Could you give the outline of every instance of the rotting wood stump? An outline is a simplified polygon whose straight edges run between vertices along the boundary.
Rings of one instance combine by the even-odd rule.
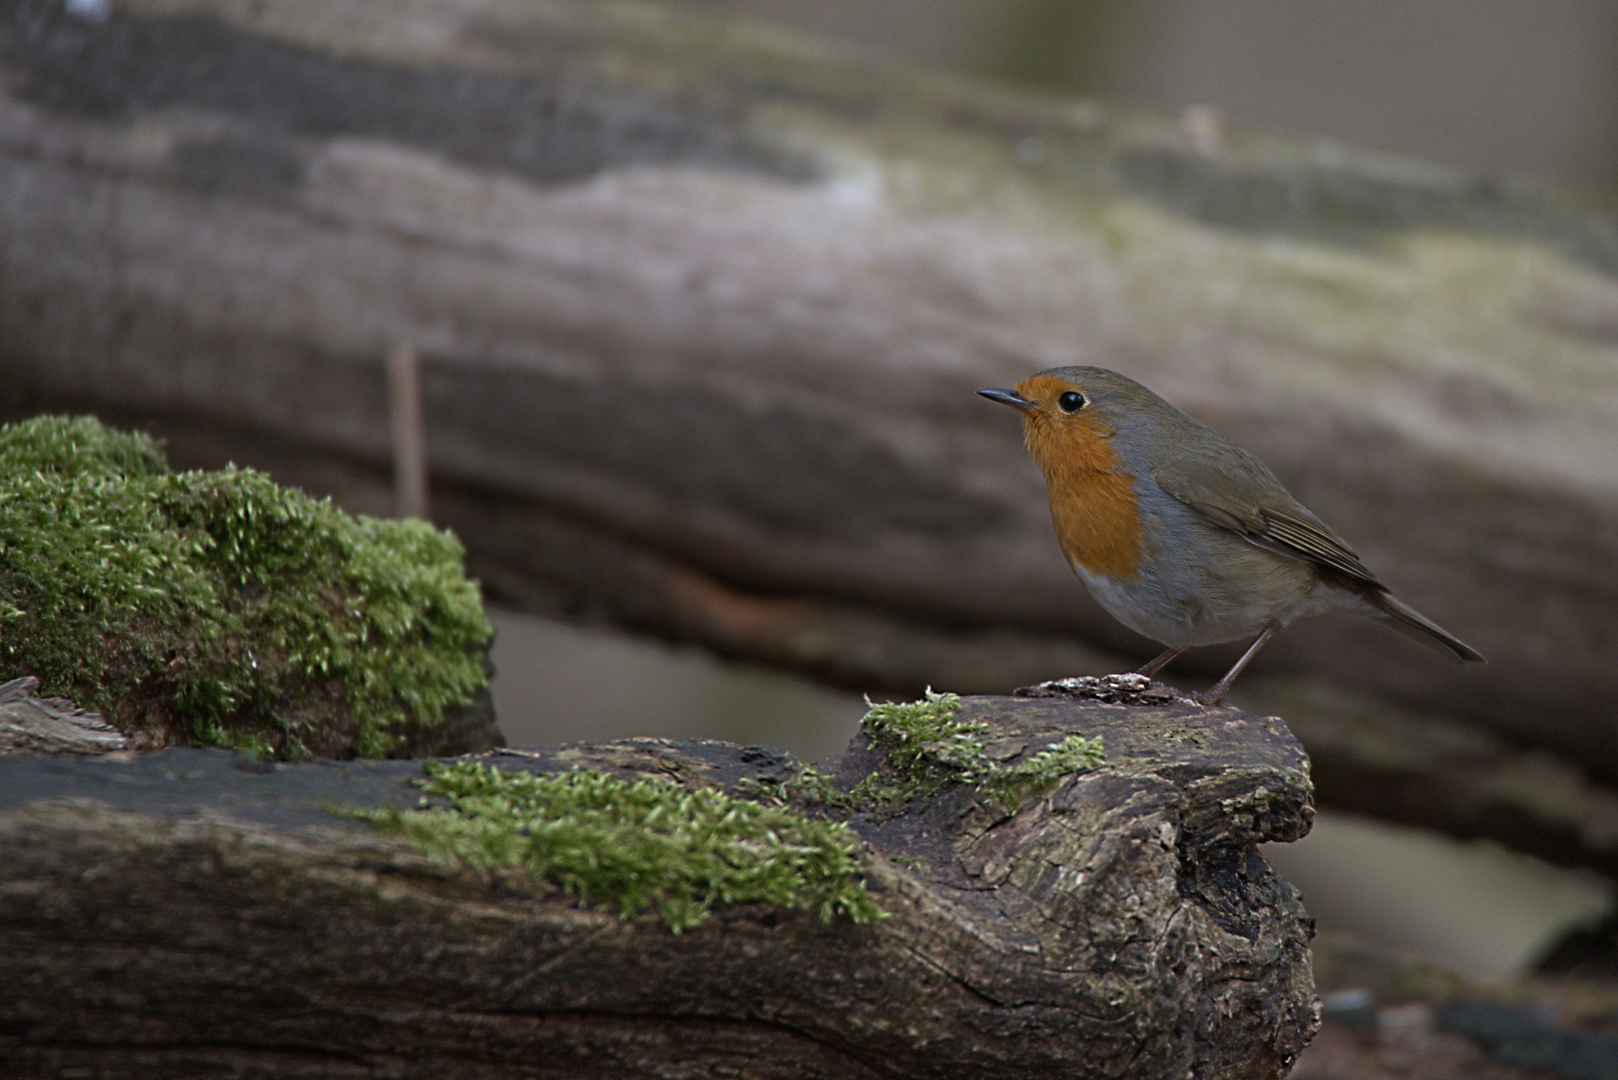
[[[1271,870],[1254,845],[1303,836],[1313,815],[1307,758],[1279,719],[1199,706],[1136,676],[1032,687],[1024,696],[965,698],[955,720],[987,724],[976,738],[990,760],[1017,763],[1073,735],[1104,739],[1105,762],[1024,797],[1015,811],[959,783],[920,800],[848,817],[867,847],[865,884],[888,918],[864,926],[760,906],[720,908],[698,928],[676,936],[653,914],[622,920],[549,889],[432,860],[332,807],[418,807],[421,762],[253,763],[221,751],[181,750],[80,760],[17,755],[0,761],[0,1067],[4,1076],[641,1077],[1281,1077],[1319,1023],[1307,944],[1312,926],[1294,890]],[[718,742],[640,739],[493,753],[481,759],[502,769],[550,772],[578,768],[760,795],[806,775],[785,753]],[[841,789],[892,764],[868,728],[824,770]]]

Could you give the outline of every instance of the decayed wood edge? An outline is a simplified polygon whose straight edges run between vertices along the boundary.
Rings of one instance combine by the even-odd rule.
[[[30,676],[0,684],[0,753],[99,754],[123,750],[128,742],[126,737],[94,712],[83,710],[65,699],[34,696],[39,680]]]
[[[1414,191],[1418,193],[1425,191],[1427,195],[1415,200],[1415,209],[1390,210],[1379,219],[1384,222],[1392,218],[1417,227],[1447,224],[1463,227],[1477,223],[1477,214],[1485,217],[1499,210],[1509,218],[1515,213],[1508,206],[1504,212],[1498,193],[1469,189],[1464,178],[1450,177],[1429,184],[1388,181],[1367,184],[1366,191],[1380,191],[1397,203]],[[1262,152],[1251,158],[1235,142],[1218,162],[1208,162],[1209,175],[1204,179],[1231,181],[1222,187],[1220,183],[1210,183],[1200,188],[1195,184],[1179,190],[1179,194],[1193,199],[1204,198],[1203,210],[1218,210],[1217,201],[1221,191],[1230,195],[1230,182],[1238,188],[1249,181],[1262,188],[1263,168],[1248,168],[1256,161],[1262,164],[1263,154],[1279,154],[1277,161],[1289,162],[1293,165],[1307,164],[1307,152],[1299,148],[1288,150],[1278,144],[1264,147]],[[1563,296],[1549,294],[1536,298],[1523,309],[1530,318],[1548,320],[1572,331],[1595,337],[1605,333],[1603,320],[1603,302],[1598,294],[1600,290],[1593,287],[1591,294],[1581,297],[1573,293]],[[607,603],[580,593],[563,590],[565,603],[592,609],[633,625],[653,624],[650,628],[669,634],[683,635],[689,632],[689,627],[680,622],[665,619],[655,611],[648,613],[644,604],[638,605],[626,595]],[[1600,238],[1611,232],[1598,222],[1591,225],[1588,233],[1581,233],[1571,219],[1551,214],[1537,218],[1539,225],[1525,230],[1530,234],[1543,236],[1552,234],[1561,228],[1564,238],[1575,235],[1575,246],[1584,242],[1587,252],[1599,254]],[[1051,116],[1036,109],[1031,112],[1019,112],[1030,107],[1010,99],[989,103],[972,114],[972,122],[999,125],[1009,123],[1019,116],[1032,117],[1041,124]],[[1158,163],[1173,172],[1172,166],[1184,169],[1198,167],[1196,154],[1188,155],[1175,148],[1175,137],[1171,125],[1162,126],[1152,138],[1162,138]],[[752,649],[736,631],[737,625],[733,618],[722,631],[709,631],[709,637],[719,640],[719,647],[741,650]],[[1568,697],[1572,705],[1593,715],[1605,706],[1599,696],[1584,695],[1582,702],[1577,692]],[[791,648],[772,643],[753,650],[751,654],[771,659],[794,652]],[[842,657],[835,657],[829,662],[822,658],[804,666],[834,666],[839,663],[857,673],[860,669],[860,663],[848,664]],[[199,5],[175,3],[166,5],[152,5],[151,10],[198,11],[203,9]],[[960,99],[949,91],[933,90],[938,96],[931,101],[934,105]],[[1272,188],[1279,184],[1283,187],[1287,172],[1284,168],[1268,174]],[[1523,234],[1523,228],[1510,227],[1489,232],[1494,236]],[[543,591],[552,585],[542,578],[536,582],[530,582],[531,591]],[[237,16],[250,22],[250,18],[240,15],[246,9],[239,6],[223,5],[220,10],[234,10]],[[1318,179],[1335,175],[1330,168],[1308,174]],[[859,614],[862,610],[858,604],[851,604],[842,609],[833,604],[832,610],[847,610]],[[1019,675],[1006,679],[1007,684],[1025,680],[1026,676]],[[731,588],[731,594],[750,599],[744,591]],[[724,606],[715,602],[697,610],[703,611]],[[1172,203],[1176,196],[1175,191],[1166,191],[1166,200]],[[1598,765],[1604,764],[1599,752],[1590,759]],[[729,614],[733,616],[737,613],[737,604],[728,604]],[[1072,116],[1062,123],[1084,125]],[[519,581],[513,581],[512,595],[517,595]],[[706,579],[699,573],[695,579],[699,585]],[[1039,639],[1041,635],[1029,632],[1028,639]],[[902,635],[895,633],[892,639],[902,643]],[[1463,211],[1466,206],[1472,206],[1476,214]],[[1049,668],[1037,674],[1044,675],[1053,673]],[[1474,700],[1467,707],[1474,709],[1478,707]],[[1531,727],[1537,720],[1523,722]],[[1353,178],[1344,181],[1353,187]],[[626,546],[632,551],[636,545],[631,543]],[[1309,168],[1319,169],[1318,161]],[[677,566],[677,560],[664,560]],[[1599,265],[1601,258],[1595,257],[1593,261]],[[958,650],[978,652],[975,648]],[[947,683],[942,679],[931,679],[936,682]],[[1595,536],[1600,530],[1593,530],[1590,535]],[[722,640],[728,637],[729,645]],[[850,100],[846,95],[840,100]],[[1376,202],[1373,195],[1369,202]],[[1162,149],[1168,146],[1172,152]],[[896,646],[894,652],[902,651]],[[1008,652],[1018,651],[1012,647]],[[1020,643],[1013,639],[1014,646]],[[288,33],[283,26],[281,32]]]
[[[321,822],[333,780],[347,803],[411,805],[410,762],[279,767],[199,750],[74,766],[104,796],[63,802],[40,792],[78,783],[58,766],[41,774],[20,758],[9,762],[0,863],[27,871],[0,877],[0,947],[31,994],[1,1000],[0,1059],[21,1072],[102,1061],[142,1075],[187,1076],[200,1068],[282,1061],[282,1075],[330,1075],[336,1058],[360,1076],[501,1076],[525,1063],[539,1076],[687,1075],[693,1062],[763,1079],[826,1070],[841,1076],[1043,1076],[1059,1060],[1079,1075],[1177,1076],[1188,1060],[1202,1061],[1199,1076],[1280,1076],[1315,1026],[1303,914],[1292,891],[1253,861],[1252,842],[1294,838],[1308,827],[1308,772],[1296,743],[1276,720],[1172,704],[1138,738],[1127,708],[975,699],[976,716],[1035,706],[1109,733],[1114,755],[1093,780],[1055,798],[1078,819],[1035,805],[1011,819],[945,793],[922,804],[916,821],[878,824],[878,853],[923,853],[928,870],[876,858],[869,874],[896,920],[920,919],[924,938],[907,946],[878,927],[818,929],[814,918],[740,910],[683,939],[670,936],[651,918],[625,922],[432,863],[389,840]],[[1029,952],[1026,930],[1068,923],[1117,919],[1101,941],[1135,948],[1128,928],[1144,918],[1181,944],[1146,941],[1146,960],[1100,955],[1091,994],[1124,984],[1166,1000],[1139,1002],[1153,1019],[1078,1020],[1154,1033],[1149,1050],[1096,1028],[1092,1038],[1066,1038],[1072,978],[1092,978],[1056,958],[1091,949],[1084,934]],[[532,756],[546,771],[570,764],[715,782],[789,767],[789,757],[717,742],[628,741],[497,753],[494,762]],[[658,977],[711,954],[716,976],[782,989],[759,965],[775,960],[784,935],[801,993],[748,1005],[746,988],[715,984],[715,1008],[655,1007]],[[923,1030],[948,1021],[924,1002],[954,996],[979,1020],[929,1051],[887,1020],[857,1016],[915,979],[905,1003]],[[83,1005],[114,1021],[88,1038],[59,996],[83,993],[87,977],[101,988]],[[1248,926],[1233,898],[1274,894],[1283,909]],[[1184,951],[1210,999],[1174,985],[1180,967],[1149,974]],[[623,955],[606,967],[578,956],[615,939]],[[1059,873],[1076,841],[1096,876]],[[854,1016],[805,1022],[845,992]],[[959,896],[953,842],[978,888]],[[1146,872],[1151,905],[1115,875]],[[576,1013],[579,1024],[535,1024],[534,1012]],[[1157,876],[1162,859],[1184,862],[1181,881]],[[1107,836],[1074,830],[1102,810]],[[1022,741],[1031,733],[1013,724],[985,734]],[[962,937],[955,928],[999,911],[999,918]],[[1274,951],[1284,967],[1270,973],[1251,966]],[[633,991],[617,975],[623,963],[641,970]],[[1161,828],[1182,830],[1180,843],[1158,842]],[[1063,896],[1090,887],[1104,890],[1085,902]],[[1017,853],[1032,850],[1034,866],[1016,870]],[[944,1042],[973,1061],[940,1057]],[[694,1002],[704,990],[682,979]]]

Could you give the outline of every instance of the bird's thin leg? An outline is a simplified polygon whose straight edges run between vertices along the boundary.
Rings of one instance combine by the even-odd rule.
[[[1280,628],[1278,624],[1270,624],[1258,635],[1232,667],[1205,695],[1199,695],[1199,699],[1208,704],[1220,704],[1235,678],[1245,667],[1257,652]]]
[[[1184,651],[1184,648],[1171,648],[1139,668],[1136,673],[1148,677],[1153,676]]]

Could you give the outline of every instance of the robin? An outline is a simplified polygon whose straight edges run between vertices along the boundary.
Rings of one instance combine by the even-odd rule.
[[[1484,662],[1481,654],[1397,599],[1336,534],[1296,500],[1256,457],[1122,374],[1096,367],[1059,367],[1040,372],[1007,389],[982,389],[978,394],[1019,410],[1028,450],[1045,476],[1055,531],[1064,556],[1099,604],[1126,626],[1169,647],[1138,671],[1151,677],[1187,648],[1255,636],[1248,648],[1202,700],[1216,704],[1264,643],[1297,618],[1336,609],[1356,610],[1462,662]]]

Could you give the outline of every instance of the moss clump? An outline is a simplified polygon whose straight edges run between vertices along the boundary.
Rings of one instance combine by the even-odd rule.
[[[986,722],[964,723],[952,719],[960,704],[960,696],[953,693],[937,693],[928,688],[923,698],[912,702],[875,704],[866,699],[868,710],[861,723],[873,738],[889,746],[890,761],[898,767],[908,771],[928,759],[927,744],[948,743],[981,754],[981,744],[974,736],[989,728]]]
[[[446,706],[465,703],[488,684],[479,649],[492,637],[475,584],[464,577],[459,542],[421,522],[393,522],[352,516],[249,470],[173,473],[149,438],[111,431],[91,418],[47,417],[0,427],[0,680],[36,674],[45,693],[71,697],[147,745],[223,745],[286,756],[395,753],[409,733],[438,726]]]
[[[1104,760],[1103,740],[1071,736],[1050,748],[1009,764],[992,759],[979,736],[990,727],[986,722],[963,722],[952,719],[961,704],[958,694],[933,692],[929,687],[923,699],[907,703],[872,704],[862,723],[872,743],[886,752],[888,768],[871,773],[846,792],[836,787],[829,776],[813,766],[801,767],[791,779],[774,785],[770,794],[789,802],[849,811],[892,813],[915,798],[930,796],[953,784],[967,785],[998,802],[1014,806],[1025,797],[1046,788],[1065,775],[1098,767]]]
[[[952,720],[961,703],[958,694],[934,692],[929,688],[921,700],[905,703],[868,704],[869,710],[861,722],[873,742],[885,749],[891,766],[908,778],[931,781],[936,788],[953,781],[978,786],[991,777],[998,764],[988,757],[978,734],[988,729],[986,722],[965,723]]]
[[[963,723],[952,718],[960,705],[959,695],[933,692],[929,687],[923,699],[914,702],[873,704],[862,722],[873,743],[884,749],[895,775],[871,774],[850,792],[857,800],[863,796],[890,803],[931,795],[951,784],[965,784],[1000,802],[1011,804],[1056,782],[1064,774],[1096,768],[1104,759],[1102,740],[1070,736],[1055,746],[1009,765],[990,757],[979,735],[990,726],[984,722]]]
[[[700,925],[714,905],[763,904],[816,911],[823,922],[840,916],[861,924],[884,917],[857,876],[863,861],[859,842],[845,826],[732,796],[713,788],[690,789],[661,779],[620,780],[591,770],[549,775],[504,771],[475,762],[426,763],[425,791],[450,798],[450,807],[402,812],[391,809],[355,812],[384,832],[402,836],[434,857],[484,870],[517,869],[556,885],[585,904],[615,910],[625,919],[653,907],[675,933]]]

